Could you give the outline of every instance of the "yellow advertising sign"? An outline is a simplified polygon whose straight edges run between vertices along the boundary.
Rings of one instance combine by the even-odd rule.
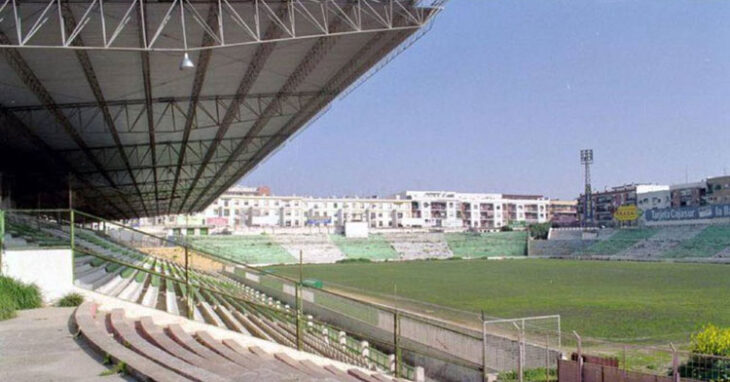
[[[641,215],[642,211],[634,205],[622,205],[616,210],[613,216],[616,220],[621,221],[634,221],[638,219]]]

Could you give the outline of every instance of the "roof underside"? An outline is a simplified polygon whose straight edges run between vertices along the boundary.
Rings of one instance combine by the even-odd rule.
[[[19,16],[0,23],[0,49],[5,59],[0,61],[0,168],[5,182],[17,185],[14,198],[20,204],[36,206],[36,200],[43,194],[44,206],[62,201],[47,194],[73,188],[76,205],[106,218],[122,218],[200,211],[325,108],[334,98],[424,25],[408,26],[407,14],[391,13],[391,28],[378,28],[378,18],[360,17],[358,25],[351,25],[348,14],[356,16],[355,1],[296,2],[305,8],[290,8],[292,2],[262,1],[269,9],[254,21],[256,1],[221,1],[161,2],[105,1],[67,2],[19,2],[17,8],[0,10],[0,17],[18,9]],[[341,18],[333,11],[323,12],[319,23],[305,23],[286,14],[306,15],[308,5],[330,3],[342,10]],[[185,43],[196,67],[179,71]],[[387,14],[388,1],[374,2],[370,15]],[[261,30],[249,34],[245,26]],[[285,27],[296,25],[296,35]],[[225,43],[220,39],[224,25]],[[42,21],[34,32],[36,20]]]

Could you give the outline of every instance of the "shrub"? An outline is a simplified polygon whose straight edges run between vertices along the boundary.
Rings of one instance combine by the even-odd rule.
[[[15,279],[3,276],[0,276],[0,293],[9,295],[15,303],[16,309],[31,309],[40,307],[42,304],[41,294],[39,288],[34,284],[25,284]]]
[[[369,263],[373,262],[369,259],[367,258],[349,258],[345,259],[342,259],[335,262],[340,264],[345,263]]]
[[[691,349],[693,353],[722,356],[730,356],[730,328],[720,328],[714,325],[710,324],[704,327],[701,331],[692,335],[692,347]]]
[[[0,276],[0,320],[3,320],[15,317],[15,310],[22,309],[29,309],[41,307],[42,301],[40,291],[36,285],[32,284],[25,284],[12,278]]]
[[[542,240],[546,240],[549,232],[550,227],[550,223],[541,223],[537,224],[533,224],[529,226],[530,234],[533,239]]]
[[[508,226],[502,226],[500,229],[501,232],[509,232],[513,231],[513,229],[512,227],[507,225]]]
[[[681,375],[700,380],[711,380],[717,382],[726,382],[730,381],[730,362],[727,358],[711,357],[712,356],[721,356],[726,357],[730,356],[730,328],[720,328],[711,324],[706,326],[699,332],[692,335],[692,343],[691,348],[692,354],[687,362],[680,366],[680,371]]]
[[[0,321],[5,320],[16,317],[15,308],[15,302],[11,299],[9,295],[0,292]]]
[[[557,373],[556,369],[552,369],[547,370],[547,374],[545,368],[537,368],[535,369],[529,369],[525,370],[523,376],[524,380],[534,382],[557,381]],[[497,380],[501,382],[515,382],[519,380],[517,372],[513,371],[509,371],[500,373]]]
[[[63,297],[58,301],[57,306],[62,307],[75,307],[80,305],[84,300],[83,296],[77,293],[69,293]]]

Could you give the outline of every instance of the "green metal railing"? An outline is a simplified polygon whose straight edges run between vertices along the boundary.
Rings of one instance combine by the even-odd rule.
[[[15,220],[19,224],[34,221],[36,231],[42,232],[46,229],[54,229],[69,236],[64,247],[71,248],[74,258],[90,256],[107,264],[117,264],[112,269],[120,273],[128,269],[144,275],[143,279],[156,277],[164,281],[159,287],[166,288],[168,283],[179,287],[185,301],[185,317],[194,319],[194,301],[205,301],[204,295],[208,295],[214,304],[232,300],[248,311],[260,313],[264,317],[294,326],[295,345],[299,350],[314,349],[312,341],[320,341],[319,347],[324,345],[324,339],[312,330],[305,330],[304,325],[311,323],[321,334],[326,327],[333,353],[339,352],[347,359],[358,360],[361,366],[374,365],[382,371],[389,372],[391,367],[389,356],[373,347],[369,348],[367,357],[363,357],[359,341],[347,335],[345,345],[340,347],[338,334],[341,330],[327,323],[305,318],[301,293],[304,288],[301,281],[275,276],[283,281],[294,283],[296,290],[295,302],[293,312],[274,308],[244,293],[235,293],[233,288],[226,289],[215,287],[215,283],[202,279],[210,277],[204,271],[194,266],[192,257],[196,256],[218,264],[223,268],[227,266],[240,267],[260,273],[260,269],[228,259],[225,259],[193,246],[185,240],[165,238],[75,209],[47,209],[42,210],[12,209],[0,211],[0,249],[2,248],[7,219]],[[117,229],[142,242],[152,242],[162,247],[181,251],[184,257],[176,270],[171,264],[177,264],[176,259],[160,261],[158,257],[105,234],[111,229]],[[145,262],[133,262],[100,253],[90,246],[99,247],[108,252],[129,258],[151,258],[162,266],[145,267]],[[395,377],[415,377],[415,370],[412,366],[402,363],[397,350]],[[398,346],[398,340],[393,343],[382,343],[384,347]],[[2,264],[2,251],[0,250],[0,265]],[[76,266],[72,275],[76,280]]]

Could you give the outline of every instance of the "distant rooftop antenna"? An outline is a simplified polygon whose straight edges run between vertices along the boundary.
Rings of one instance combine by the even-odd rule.
[[[593,220],[592,205],[592,191],[591,182],[590,167],[593,163],[593,149],[585,149],[580,151],[580,155],[581,163],[584,167],[584,174],[585,178],[584,183],[585,184],[584,195],[583,226],[586,227],[591,225]]]

